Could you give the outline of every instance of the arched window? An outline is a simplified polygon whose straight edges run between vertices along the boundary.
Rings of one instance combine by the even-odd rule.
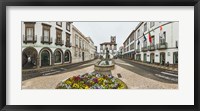
[[[43,50],[41,54],[41,66],[49,66],[50,64],[50,54],[47,50]]]
[[[64,58],[65,62],[70,62],[70,55],[68,51],[65,52],[65,57]]]
[[[55,54],[55,63],[61,63],[61,59],[62,61],[61,56],[61,52],[60,51],[56,51]]]

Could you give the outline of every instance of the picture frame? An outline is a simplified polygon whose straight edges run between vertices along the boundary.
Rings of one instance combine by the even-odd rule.
[[[32,111],[39,110],[47,110],[51,111],[58,110],[93,110],[121,110],[129,111],[127,110],[142,111],[153,111],[157,110],[158,111],[162,110],[167,111],[196,111],[200,110],[200,104],[199,102],[200,98],[199,93],[200,87],[200,83],[198,80],[200,79],[198,65],[199,67],[199,50],[200,44],[199,46],[200,39],[198,38],[200,33],[199,31],[200,23],[199,21],[200,17],[200,4],[199,0],[161,0],[163,1],[157,0],[122,0],[124,1],[118,0],[113,1],[99,0],[83,0],[85,1],[77,0],[50,0],[46,1],[36,0],[27,0],[29,1],[23,0],[2,0],[4,1],[0,1],[0,10],[1,8],[0,15],[1,19],[0,20],[0,24],[2,24],[0,27],[0,36],[1,34],[0,43],[0,55],[1,53],[0,62],[0,99],[0,109],[3,111],[23,111],[28,110]],[[6,62],[6,44],[10,41],[6,41],[6,7],[9,6],[194,6],[194,40],[195,38],[194,45],[194,59],[195,57],[194,66],[194,105],[142,105],[144,106],[138,105],[116,105],[112,106],[108,105],[104,106],[100,105],[91,105],[93,106],[85,105],[65,105],[67,106],[59,105],[24,105],[7,105],[6,102],[6,96],[8,92],[6,92],[6,82],[7,84],[6,77],[6,67],[7,69]]]

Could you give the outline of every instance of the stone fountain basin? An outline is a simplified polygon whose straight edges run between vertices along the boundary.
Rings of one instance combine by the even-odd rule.
[[[101,65],[99,64],[105,60],[101,61],[100,61],[96,64],[94,66],[95,71],[102,72],[113,70],[115,66],[114,62],[112,60],[108,60],[109,62],[109,64],[107,65]]]

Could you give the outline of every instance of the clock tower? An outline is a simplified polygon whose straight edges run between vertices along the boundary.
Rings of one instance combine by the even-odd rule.
[[[116,36],[111,36],[111,43],[114,43],[115,45],[116,41]]]

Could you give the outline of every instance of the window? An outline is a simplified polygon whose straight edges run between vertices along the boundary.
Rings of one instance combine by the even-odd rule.
[[[129,37],[127,40],[127,46],[129,43]]]
[[[70,31],[70,22],[66,22],[66,30]]]
[[[153,36],[151,37],[152,41],[151,45],[155,45],[155,37]]]
[[[130,50],[134,49],[134,44],[133,42],[130,46]]]
[[[141,36],[140,35],[140,28],[137,32],[137,37]]]
[[[62,31],[58,29],[56,31],[56,43],[62,43]]]
[[[134,33],[132,33],[130,37],[130,41],[131,43],[134,39]]]
[[[155,22],[150,22],[150,27],[153,27],[155,24]]]
[[[69,47],[70,47],[70,35],[66,33],[66,46]]]
[[[27,41],[32,41],[34,38],[34,34],[35,22],[25,22],[25,37]]]
[[[148,31],[147,30],[147,23],[145,23],[144,26],[144,32]]]
[[[56,51],[55,54],[55,63],[61,63],[61,52],[60,51]]]
[[[74,49],[74,56],[77,57],[77,55],[78,51],[76,47]]]
[[[166,41],[166,32],[162,32],[164,33],[161,33],[160,38],[160,43],[165,43]]]
[[[83,39],[79,38],[79,48],[81,48],[82,44],[81,45],[82,40]]]
[[[49,42],[50,38],[50,28],[51,26],[44,24],[42,24],[43,31],[42,34],[42,40],[48,42]]]
[[[79,57],[81,57],[81,52],[79,48]]]
[[[82,41],[82,48],[85,49],[84,45],[84,41]]]
[[[143,43],[143,47],[147,47],[147,41],[146,39]]]
[[[102,46],[101,44],[100,49],[103,50],[103,45]]]
[[[78,45],[78,35],[75,35],[75,44],[77,48]]]
[[[69,62],[70,60],[70,56],[69,52],[66,51],[65,54],[65,62]]]
[[[117,50],[117,46],[115,44],[114,46],[114,50]]]
[[[34,29],[32,27],[28,27],[27,29],[26,27],[26,34],[27,40],[32,40],[33,38],[34,33]]]
[[[61,27],[62,26],[62,22],[56,22],[56,26],[57,25]]]

